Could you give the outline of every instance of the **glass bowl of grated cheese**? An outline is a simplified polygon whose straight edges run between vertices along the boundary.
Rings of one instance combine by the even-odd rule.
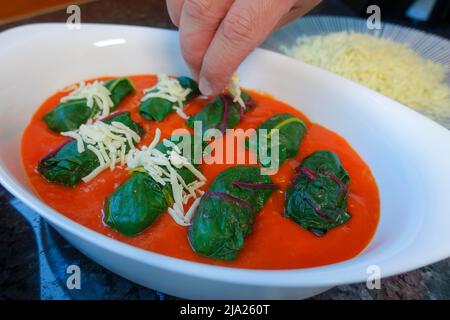
[[[382,23],[381,29],[368,29],[364,19],[343,17],[325,16],[309,16],[301,19],[277,31],[263,44],[264,48],[280,52],[297,59],[330,71],[368,87],[404,104],[438,122],[445,127],[450,128],[450,41],[443,38],[410,28],[387,23]]]

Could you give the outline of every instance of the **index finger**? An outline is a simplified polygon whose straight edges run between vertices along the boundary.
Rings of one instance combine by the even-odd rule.
[[[290,0],[237,0],[231,7],[216,33],[203,59],[200,75],[200,89],[204,95],[214,95],[220,93],[227,84],[233,73],[252,50],[258,46],[275,27],[283,15],[285,15],[293,5],[294,1]]]
[[[184,0],[167,0],[167,6],[169,15],[174,25],[178,27],[180,22],[181,14],[183,6]]]
[[[193,72],[194,78],[198,77],[204,55],[220,23],[234,0],[185,0],[183,6],[181,15],[179,28],[180,44],[183,57]]]

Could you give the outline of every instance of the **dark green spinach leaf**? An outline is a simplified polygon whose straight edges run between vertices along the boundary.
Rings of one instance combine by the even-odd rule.
[[[73,187],[80,182],[82,178],[90,174],[93,170],[99,166],[99,162],[95,153],[88,149],[81,153],[78,152],[77,143],[75,140],[70,140],[52,152],[41,160],[38,165],[38,171],[47,181]],[[137,133],[142,136],[144,132],[142,128],[130,118],[130,112],[127,111],[114,114],[102,121],[109,124],[114,121],[121,122]]]
[[[196,156],[201,155],[202,151],[206,144],[205,142],[201,141],[201,144],[197,145],[195,144],[194,135],[186,134],[178,134],[170,136],[169,140],[178,146],[181,151],[183,156],[187,158],[198,170],[199,167],[194,160]],[[188,169],[183,167],[176,170],[187,184],[196,180],[196,176]],[[161,141],[155,148],[165,154],[172,150],[172,147],[164,144],[164,141]]]
[[[178,105],[176,102],[172,102],[163,98],[153,97],[141,102],[139,109],[140,114],[145,118],[150,120],[154,120],[159,122],[163,120],[166,116],[174,111],[173,107]],[[186,89],[191,89],[190,93],[187,97],[185,103],[189,102],[191,100],[200,95],[198,85],[195,81],[188,77],[179,77],[177,79],[182,87]],[[158,90],[156,88],[150,92],[155,92]]]
[[[105,223],[120,232],[128,236],[134,236],[148,227],[163,213],[173,204],[172,191],[170,184],[162,186],[155,181],[148,175],[144,172],[139,172],[135,171],[130,178],[117,189],[106,199],[105,208]],[[190,135],[174,135],[169,140],[178,145],[182,153],[188,160],[192,160],[195,152],[194,143],[194,138]],[[188,169],[183,167],[176,169],[187,185],[196,180],[196,176]],[[161,153],[166,153],[172,150],[171,146],[165,145],[163,140],[156,147]],[[183,143],[184,138],[188,139],[189,145]],[[183,152],[188,146],[190,149],[184,153]]]
[[[44,120],[49,128],[50,129],[57,132],[62,132],[76,130],[83,124],[96,115],[99,109],[95,102],[93,108],[87,107],[87,99],[82,99],[65,102],[60,104],[54,109],[49,112],[44,116]],[[130,94],[136,90],[129,78],[119,78],[105,82],[105,87],[108,88],[111,93],[111,100],[113,101],[114,105],[111,111],[117,108],[121,101],[122,101]]]
[[[250,140],[251,143],[247,143],[247,147],[257,154],[262,166],[267,167],[278,167],[283,164],[286,159],[294,157],[297,153],[303,137],[307,130],[305,122],[301,119],[290,114],[287,113],[283,114],[276,114],[263,123],[257,130],[256,139]],[[279,141],[278,145],[279,151],[279,156],[272,159],[271,137],[275,129],[278,129],[278,133]],[[267,144],[260,144],[260,139],[263,139],[266,138]],[[270,159],[275,161],[278,163],[270,163]],[[267,159],[261,156],[266,155]],[[263,136],[263,132],[267,133]],[[266,148],[266,151],[261,149]],[[267,131],[260,131],[264,129]]]
[[[160,215],[166,211],[173,201],[168,185],[163,186],[154,181],[149,175],[139,172],[133,172],[131,178],[115,190],[106,200],[104,214],[104,220],[107,225],[114,229],[127,236],[133,236],[141,232],[154,222]]]
[[[249,166],[236,166],[227,169],[219,174],[201,200],[194,217],[193,222],[189,230],[189,241],[194,251],[201,255],[217,259],[232,260],[236,258],[239,252],[243,247],[245,238],[251,231],[255,216],[261,209],[274,189],[266,187],[273,184],[269,177],[260,173],[260,168]],[[240,186],[237,182],[245,183]]]
[[[249,203],[253,212],[256,213],[260,211],[267,199],[273,191],[272,189],[268,189],[257,187],[261,184],[272,184],[271,178],[267,175],[262,175],[260,167],[252,166],[236,165],[238,166],[231,167],[221,172],[212,183],[207,191],[225,193],[240,199]],[[241,182],[253,184],[255,188],[239,186],[232,182]]]
[[[296,221],[303,228],[312,232],[318,236],[321,236],[331,229],[339,225],[346,223],[351,217],[347,210],[347,189],[350,179],[348,174],[342,166],[339,158],[335,153],[325,150],[319,150],[307,157],[298,168],[293,183],[287,191],[285,209],[284,215]]]
[[[143,136],[145,132],[141,126],[131,118],[131,115],[129,111],[118,111],[111,114],[107,117],[101,120],[103,122],[107,124],[111,124],[113,122],[120,122],[125,125],[138,134],[138,135]]]
[[[186,122],[187,126],[194,129],[194,121],[200,121],[202,124],[202,130],[205,131],[213,128],[221,130],[223,132],[227,129],[234,128],[241,121],[243,114],[241,107],[237,102],[233,102],[233,98],[228,94],[221,94],[212,101],[208,103],[195,115],[190,117]],[[250,95],[246,92],[242,92],[241,97],[247,106],[245,112],[247,112],[254,104]],[[224,115],[226,112],[226,121],[224,121]]]

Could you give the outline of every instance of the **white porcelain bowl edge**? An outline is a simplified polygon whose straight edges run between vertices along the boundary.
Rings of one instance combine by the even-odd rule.
[[[0,113],[2,121],[0,128],[0,181],[8,190],[47,220],[73,245],[95,261],[116,273],[143,285],[174,295],[187,298],[304,298],[340,284],[367,281],[367,268],[372,265],[379,265],[383,278],[423,266],[450,256],[450,133],[444,128],[396,102],[359,85],[322,70],[266,50],[256,50],[239,69],[244,86],[266,91],[298,108],[313,120],[335,131],[348,140],[370,166],[379,186],[381,202],[380,224],[372,242],[360,255],[348,261],[317,268],[277,271],[233,269],[189,262],[145,251],[114,240],[79,225],[49,207],[38,199],[26,178],[21,164],[20,141],[22,133],[35,110],[47,97],[60,88],[83,79],[107,75],[121,75],[150,73],[189,74],[179,52],[177,32],[139,27],[83,24],[81,30],[70,31],[62,24],[40,24],[15,28],[0,34]]]

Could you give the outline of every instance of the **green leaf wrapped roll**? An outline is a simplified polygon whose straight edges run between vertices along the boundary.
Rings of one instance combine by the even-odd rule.
[[[163,120],[167,115],[175,111],[174,107],[178,107],[178,103],[159,97],[152,97],[141,102],[139,109],[140,114],[145,118],[150,120],[154,120],[159,122]],[[200,95],[198,84],[193,80],[191,78],[182,76],[177,78],[178,81],[182,88],[191,90],[183,103],[186,103]],[[150,92],[150,93],[159,91],[157,87]]]
[[[97,155],[92,151],[88,149],[80,153],[78,152],[77,141],[72,140],[65,143],[41,160],[38,165],[38,171],[45,179],[51,182],[73,187],[100,165]],[[144,132],[140,125],[132,120],[129,111],[109,115],[110,116],[102,121],[110,125],[113,122],[120,122],[141,136],[142,136]]]
[[[87,99],[83,98],[84,99],[73,100],[61,103],[54,109],[47,113],[44,117],[44,120],[50,130],[57,132],[63,132],[75,130],[92,118],[99,112],[99,107],[95,101],[92,108],[87,105]],[[119,78],[113,80],[107,81],[104,85],[111,93],[110,97],[113,103],[113,105],[110,111],[114,111],[127,96],[135,91],[135,88],[129,78]]]
[[[151,225],[157,218],[173,205],[174,201],[170,182],[163,186],[158,183],[143,170],[135,170],[129,179],[120,186],[106,199],[104,220],[107,225],[123,234],[127,236],[133,236],[141,232]],[[183,167],[176,170],[187,184],[196,180],[196,176],[188,169]],[[172,150],[172,146],[166,146],[162,140],[155,148],[164,154]],[[194,150],[194,140],[191,135],[190,153],[188,160],[193,159]],[[176,144],[184,135],[174,135],[169,140]]]
[[[186,123],[189,128],[194,128],[194,121],[201,121],[203,131],[214,128],[220,130],[224,133],[226,128],[234,128],[242,119],[244,115],[254,104],[250,95],[246,92],[242,92],[241,97],[246,106],[245,111],[237,102],[233,102],[232,96],[228,94],[221,94],[212,101],[208,103],[195,115],[189,118]]]
[[[219,174],[201,200],[196,212],[191,226],[189,230],[189,241],[194,251],[203,256],[224,260],[232,260],[236,258],[239,252],[243,248],[245,238],[251,231],[255,216],[261,209],[272,192],[276,187],[267,175],[261,175],[260,168],[251,166],[236,166],[227,169]]]
[[[119,187],[106,199],[104,220],[107,225],[123,234],[127,236],[133,236],[141,232],[149,226],[163,213],[172,205],[173,200],[170,194],[169,185],[162,186],[145,173],[139,172],[133,172],[131,178]]]
[[[257,138],[249,141],[254,143],[254,146],[250,143],[246,145],[256,153],[258,152],[261,165],[265,167],[271,166],[278,167],[287,159],[294,157],[297,153],[303,137],[307,130],[306,124],[303,120],[288,113],[283,114],[276,114],[260,125],[257,131]],[[279,157],[272,157],[271,138],[274,129],[279,129],[278,134],[279,142],[278,147]],[[260,136],[262,133],[261,129],[265,129],[267,133],[266,138],[267,143],[265,147],[267,148],[266,152],[261,152],[264,150],[259,150],[264,147],[259,143],[260,139],[265,137]],[[279,162],[277,164],[269,163],[269,161],[265,161],[261,156],[262,154],[266,155],[269,158]]]
[[[315,152],[306,158],[298,168],[294,181],[287,191],[286,196],[285,210],[284,214],[295,221],[303,228],[312,232],[317,236],[321,236],[331,229],[347,222],[351,217],[347,210],[347,202],[348,186],[350,178],[346,170],[341,166],[341,162],[338,156],[333,152],[325,150],[321,150]]]

